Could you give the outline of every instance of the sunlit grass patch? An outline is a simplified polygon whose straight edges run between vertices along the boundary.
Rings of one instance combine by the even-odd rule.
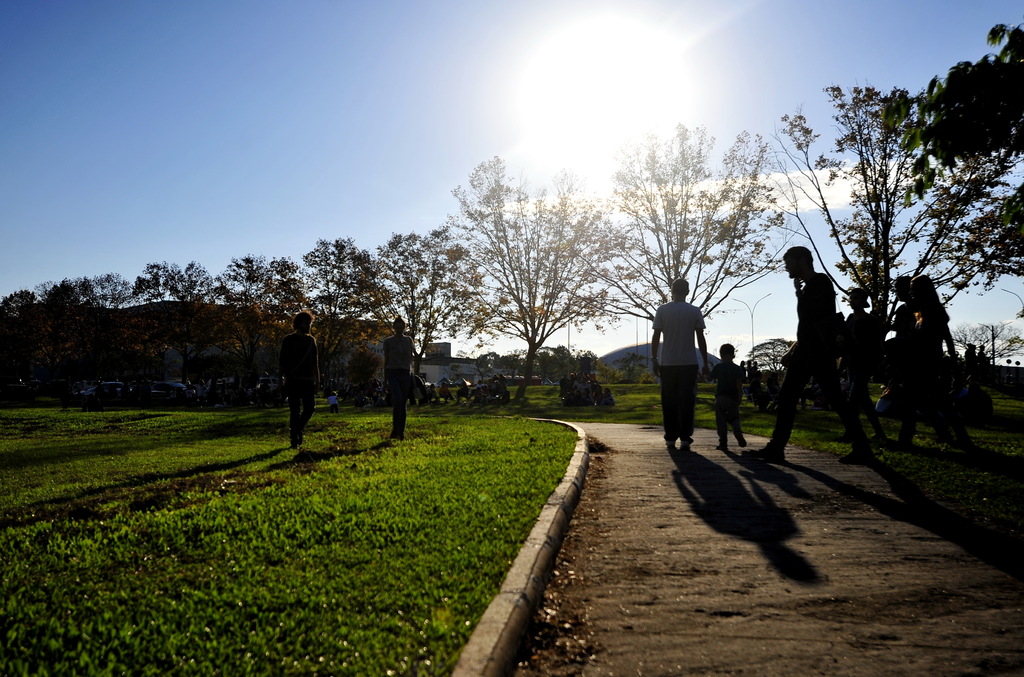
[[[265,436],[264,418],[278,419],[269,429],[279,427],[284,412],[239,412],[235,418],[236,436],[222,438],[216,452],[193,438],[191,463],[125,431],[109,431],[122,448],[119,464],[126,476],[110,477],[100,471],[108,457],[78,448],[79,439],[52,438],[49,444],[75,457],[74,467],[91,477],[87,482],[68,479],[39,500],[39,492],[21,482],[8,500],[0,543],[4,604],[0,618],[0,674],[162,674],[183,672],[249,674],[383,674],[387,673],[447,674],[564,469],[575,446],[573,430],[519,419],[443,418],[417,420],[408,442],[384,443],[381,432],[390,423],[380,411],[348,417],[318,417],[307,436],[310,455],[285,450],[281,436]],[[221,412],[175,412],[189,438],[229,422]],[[4,439],[0,459],[18,456],[16,441]],[[162,436],[171,449],[180,444],[171,425]],[[133,458],[146,471],[131,476],[128,469]],[[6,477],[20,473],[4,466]]]

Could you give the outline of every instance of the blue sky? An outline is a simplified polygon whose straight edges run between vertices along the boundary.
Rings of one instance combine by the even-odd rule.
[[[596,191],[608,182],[614,151],[622,141],[675,122],[708,127],[722,151],[742,130],[770,137],[780,116],[800,108],[826,137],[832,120],[821,89],[832,84],[919,88],[960,60],[975,60],[990,50],[984,38],[992,24],[1024,22],[1019,1],[851,1],[693,2],[686,0],[468,2],[203,1],[12,1],[0,7],[0,295],[51,280],[115,272],[132,281],[150,261],[199,262],[216,275],[235,257],[251,254],[299,258],[321,238],[353,237],[360,246],[373,249],[394,232],[427,231],[458,209],[451,193],[477,164],[499,154],[538,186],[562,167],[574,170]],[[795,317],[789,283],[781,273],[742,299],[751,304],[771,292],[755,316],[757,339],[794,334]],[[1000,286],[1024,296],[1021,280],[1007,280],[990,293],[953,303],[953,323],[1010,321],[1021,304]],[[717,317],[707,332],[711,346],[729,339],[749,344],[750,315],[738,302],[736,313]],[[569,334],[571,344],[601,353],[646,333],[631,322],[608,334]]]

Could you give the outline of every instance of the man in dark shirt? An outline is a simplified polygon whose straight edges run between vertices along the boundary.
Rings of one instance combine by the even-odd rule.
[[[852,452],[840,460],[845,463],[867,463],[873,459],[870,445],[857,417],[842,394],[836,364],[839,348],[839,337],[834,287],[827,275],[814,271],[812,254],[807,248],[798,246],[788,249],[783,258],[787,273],[795,282],[797,293],[797,313],[798,317],[797,340],[782,361],[787,371],[777,399],[777,419],[770,442],[763,449],[749,452],[748,456],[768,462],[781,462],[785,460],[784,451],[791,434],[801,393],[812,377],[822,390],[830,407],[838,413],[844,425],[846,439],[852,444]]]
[[[303,442],[304,427],[311,417],[314,411],[316,392],[319,386],[319,374],[318,351],[316,341],[310,334],[313,315],[310,311],[302,311],[293,318],[293,327],[295,331],[284,338],[281,349],[279,364],[280,374],[283,378],[283,390],[289,401],[291,448],[298,448]]]

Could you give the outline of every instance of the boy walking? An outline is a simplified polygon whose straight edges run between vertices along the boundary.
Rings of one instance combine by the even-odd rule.
[[[746,441],[741,429],[739,414],[739,404],[742,400],[742,384],[744,376],[744,369],[735,363],[735,348],[730,344],[723,344],[719,351],[721,362],[713,367],[710,373],[710,378],[717,383],[714,405],[719,443],[716,449],[728,452],[727,428],[731,426],[738,445],[741,448],[746,446]]]

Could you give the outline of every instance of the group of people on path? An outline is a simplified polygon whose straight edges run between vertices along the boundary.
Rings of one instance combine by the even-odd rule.
[[[828,276],[815,270],[812,252],[804,246],[789,248],[783,257],[786,272],[794,282],[797,299],[797,339],[781,361],[787,372],[775,398],[776,422],[769,442],[764,448],[745,452],[745,456],[771,463],[783,462],[799,403],[812,379],[844,426],[842,440],[852,447],[840,462],[862,464],[872,461],[874,457],[868,436],[861,425],[859,413],[864,412],[879,442],[888,443],[867,388],[881,355],[884,332],[881,321],[866,312],[869,302],[868,293],[857,288],[847,294],[852,313],[844,322],[837,312],[835,288]],[[727,430],[731,427],[738,446],[746,446],[739,419],[744,369],[734,363],[735,349],[727,343],[720,348],[722,362],[709,372],[704,319],[699,309],[686,301],[690,285],[680,278],[671,285],[672,300],[656,309],[651,347],[653,373],[660,381],[665,444],[670,449],[688,450],[692,442],[697,379],[702,366],[703,375],[716,381],[715,407],[719,449],[728,450]],[[912,447],[918,417],[930,422],[942,441],[953,441],[966,449],[972,447],[970,439],[954,406],[941,364],[957,358],[948,324],[949,318],[929,277],[922,275],[897,284],[897,297],[904,303],[895,312],[894,329],[897,339],[888,342],[887,363],[895,366],[889,382],[903,390],[904,401],[898,445]],[[842,355],[850,384],[848,396],[844,396],[837,362]]]
[[[812,252],[803,246],[789,248],[783,257],[786,272],[795,284],[797,300],[797,339],[781,361],[787,372],[775,398],[776,421],[769,443],[762,449],[745,451],[746,456],[772,463],[783,462],[799,404],[812,380],[844,425],[842,440],[851,445],[851,452],[839,460],[845,463],[869,463],[874,457],[869,440],[860,422],[859,412],[864,412],[879,442],[888,443],[867,387],[879,360],[884,332],[880,320],[866,312],[869,294],[858,288],[846,294],[853,313],[843,322],[836,310],[836,292],[828,275],[815,271]],[[651,344],[652,370],[659,380],[665,444],[670,449],[688,450],[692,442],[698,376],[716,381],[715,411],[719,450],[728,450],[728,434],[730,427],[739,447],[746,447],[739,415],[745,369],[735,363],[735,348],[728,343],[720,347],[721,362],[709,371],[704,319],[699,308],[687,302],[689,283],[681,278],[671,285],[671,301],[660,306],[655,313]],[[894,366],[889,381],[902,390],[906,402],[897,444],[912,447],[918,416],[934,426],[940,438],[970,449],[971,440],[953,404],[949,389],[943,381],[946,352],[955,363],[956,353],[948,326],[949,318],[929,277],[898,278],[897,297],[902,303],[893,316],[896,339],[888,341],[887,363]],[[293,331],[282,342],[279,367],[288,404],[291,447],[302,445],[304,428],[312,416],[320,376],[316,341],[310,333],[314,314],[304,310],[293,317]],[[385,379],[392,395],[392,439],[404,440],[408,399],[413,382],[414,347],[402,317],[393,321],[394,334],[383,341]],[[842,354],[849,379],[849,395],[843,396],[837,361]]]

